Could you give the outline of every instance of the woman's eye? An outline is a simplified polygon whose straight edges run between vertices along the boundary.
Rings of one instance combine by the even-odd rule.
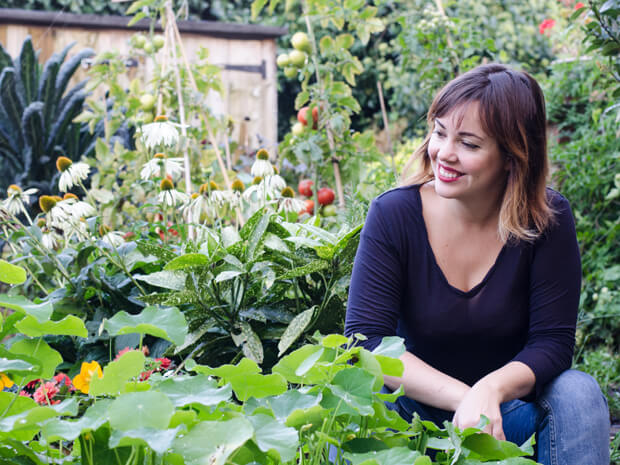
[[[479,146],[468,142],[463,141],[462,144],[471,149],[475,149],[479,148]]]
[[[440,137],[443,137],[444,135],[444,133],[442,131],[438,130],[434,130],[433,133]]]

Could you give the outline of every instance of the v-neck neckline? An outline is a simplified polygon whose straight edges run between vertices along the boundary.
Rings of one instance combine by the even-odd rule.
[[[428,235],[428,231],[424,217],[423,212],[422,197],[420,191],[421,185],[419,185],[416,191],[420,208],[419,208],[427,251],[432,260],[433,265],[444,283],[448,288],[457,294],[466,297],[473,297],[478,293],[490,278],[497,267],[500,260],[504,254],[507,247],[506,242],[501,248],[494,262],[480,282],[467,291],[465,291],[451,284],[448,280],[444,272],[440,266],[437,260]]]

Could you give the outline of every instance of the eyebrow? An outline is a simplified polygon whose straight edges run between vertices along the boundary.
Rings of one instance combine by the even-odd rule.
[[[461,131],[461,132],[457,133],[461,136],[467,136],[474,137],[478,139],[483,140],[483,138],[473,133]],[[436,118],[435,121],[442,129],[446,129],[446,127],[440,120]]]

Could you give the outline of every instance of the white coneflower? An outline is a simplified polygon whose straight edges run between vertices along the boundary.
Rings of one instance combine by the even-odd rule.
[[[154,148],[160,145],[172,147],[177,145],[179,138],[179,133],[176,127],[181,125],[171,123],[165,115],[161,115],[156,117],[153,123],[147,124],[140,129],[142,140],[148,149]]]
[[[249,203],[254,203],[261,199],[263,195],[263,191],[264,187],[263,182],[263,177],[255,177],[253,180],[251,185],[246,189],[244,191],[242,195],[243,199]]]
[[[7,190],[7,198],[2,201],[2,205],[6,211],[13,215],[16,215],[22,212],[27,215],[26,205],[29,205],[30,201],[30,196],[39,191],[35,188],[31,188],[24,191],[18,186],[12,183]]]
[[[156,153],[152,159],[145,164],[144,164],[140,174],[142,180],[147,180],[153,177],[165,177],[168,173],[174,179],[180,178],[183,172],[183,158],[178,157],[174,158],[167,158],[165,154],[161,153]]]
[[[45,214],[47,224],[51,227],[56,227],[63,230],[67,227],[67,223],[71,221],[72,219],[71,215],[65,211],[62,207],[57,204],[63,200],[58,196],[53,196],[43,195],[39,197],[39,205],[41,209]]]
[[[125,243],[124,233],[117,231],[113,231],[108,227],[102,224],[99,228],[99,233],[101,236],[101,242],[105,245],[116,249]]]
[[[87,178],[90,169],[89,165],[83,162],[73,163],[73,161],[66,157],[62,156],[57,157],[56,166],[61,175],[59,181],[59,189],[62,193],[67,191]]]
[[[61,208],[66,212],[73,217],[77,219],[86,218],[96,215],[96,210],[93,206],[86,202],[82,201],[74,194],[70,193],[66,193],[61,201],[57,202],[57,207]]]
[[[184,203],[188,201],[190,197],[186,194],[178,191],[174,188],[173,182],[170,179],[166,178],[161,181],[160,186],[160,192],[158,195],[158,202],[164,205],[174,207],[180,203]]]
[[[271,198],[275,198],[281,193],[283,189],[287,187],[286,182],[279,174],[274,174],[274,175],[266,177],[263,182],[265,183],[266,194]]]
[[[193,223],[200,223],[203,216],[203,214],[210,219],[214,218],[216,213],[214,208],[207,196],[200,193],[193,193],[190,197],[189,203],[185,205],[182,211],[183,217],[186,219],[191,216]]]
[[[293,212],[298,213],[305,208],[305,204],[302,200],[294,198],[294,193],[293,189],[289,187],[285,187],[281,193],[281,198],[279,202],[278,212],[282,211],[287,212]]]
[[[275,173],[272,165],[269,160],[269,156],[268,152],[264,149],[260,149],[256,155],[256,160],[251,168],[251,172],[253,176],[257,176],[265,178],[267,176],[271,176]]]
[[[53,250],[57,248],[62,237],[56,233],[52,230],[47,229],[49,228],[44,228],[42,231],[41,239],[41,243],[46,249]]]
[[[73,218],[65,224],[65,228],[63,231],[67,241],[71,241],[71,239],[75,236],[80,240],[86,240],[89,236],[89,232],[88,225],[84,218],[76,219],[78,218]]]

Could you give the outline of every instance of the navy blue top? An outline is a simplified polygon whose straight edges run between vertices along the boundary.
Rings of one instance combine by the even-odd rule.
[[[543,236],[532,243],[520,242],[504,246],[483,281],[466,293],[450,285],[436,261],[428,239],[423,217],[419,186],[407,186],[385,192],[372,201],[362,233],[352,272],[345,327],[346,336],[363,333],[368,339],[362,343],[369,350],[375,349],[383,337],[398,335],[404,338],[407,350],[435,368],[470,385],[511,361],[521,361],[533,370],[536,378],[535,396],[539,394],[544,385],[571,365],[581,282],[581,265],[573,217],[567,200],[557,192],[547,189],[550,205],[556,211],[555,220]]]

